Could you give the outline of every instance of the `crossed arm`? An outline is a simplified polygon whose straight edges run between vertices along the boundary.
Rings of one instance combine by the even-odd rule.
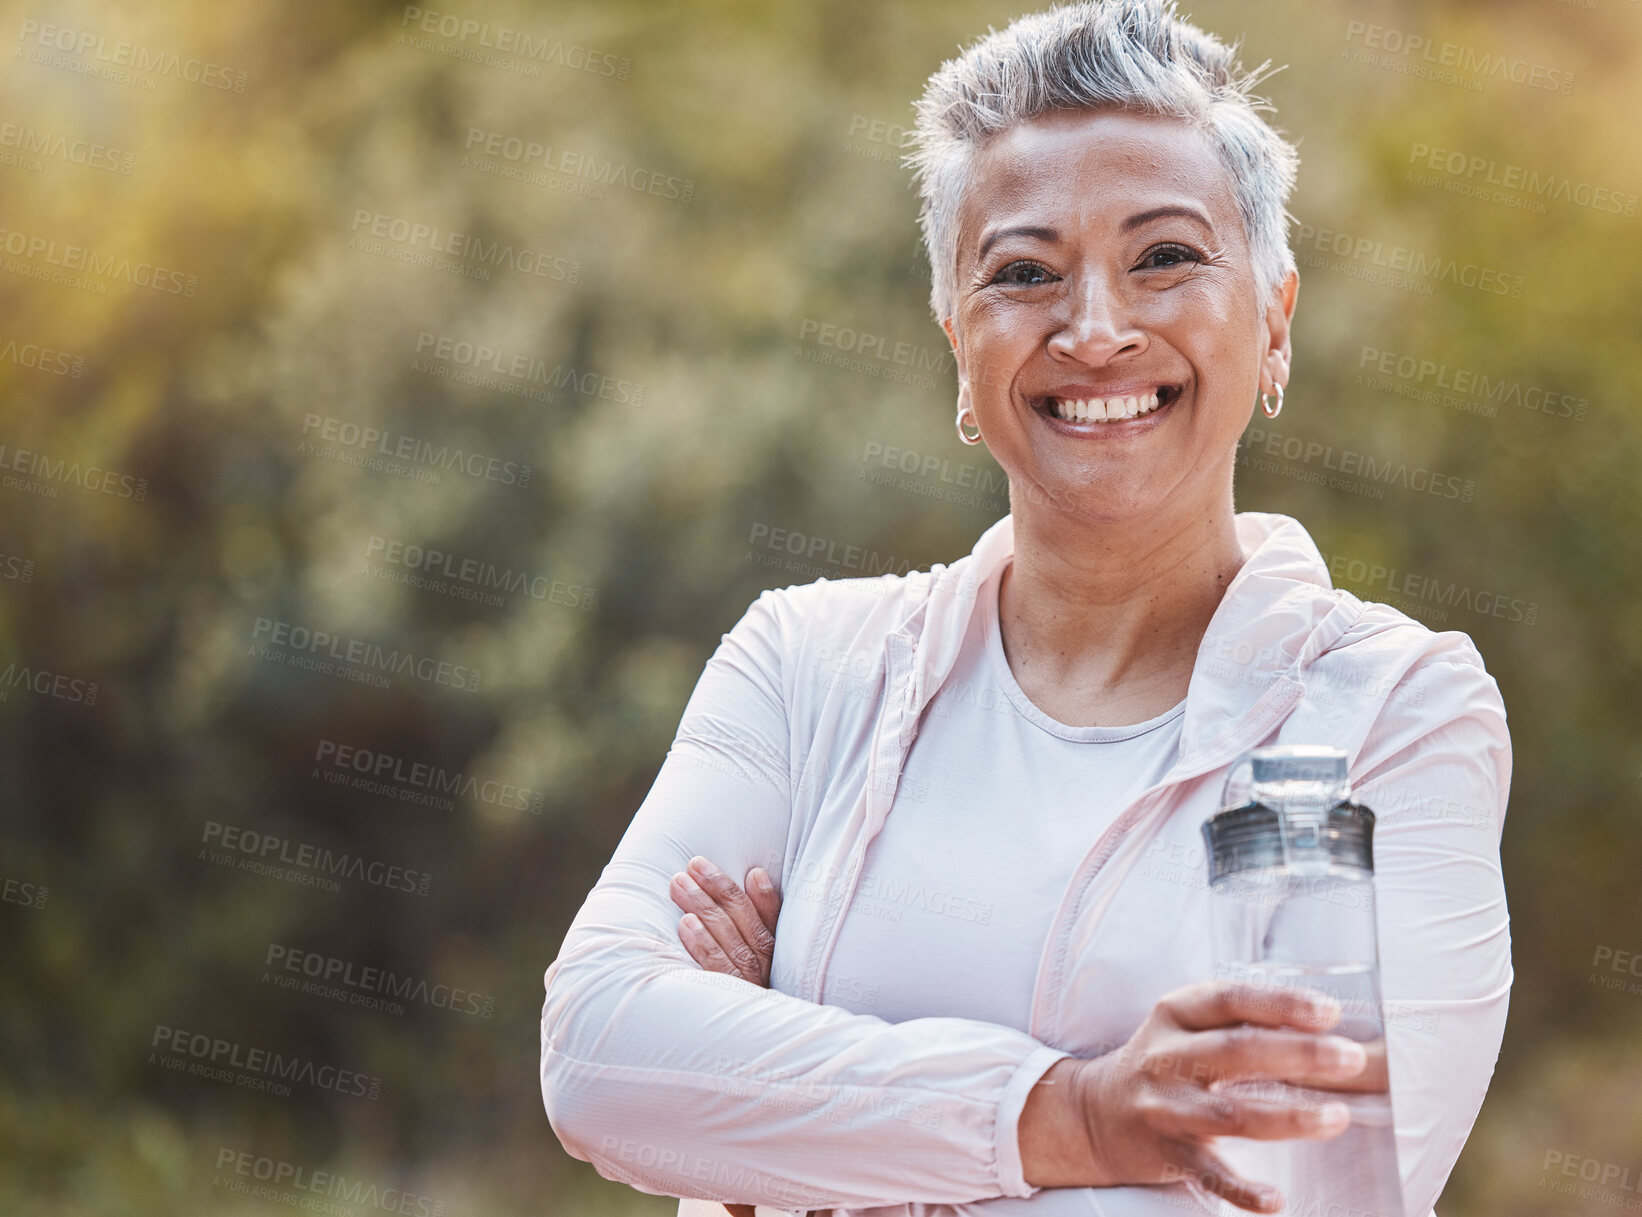
[[[1213,1153],[1210,1137],[1230,1135],[1268,1139],[1336,1136],[1349,1125],[1349,1110],[1339,1102],[1318,1103],[1296,1090],[1289,1101],[1237,1100],[1215,1093],[1216,1082],[1268,1077],[1313,1090],[1384,1091],[1388,1085],[1384,1039],[1367,1046],[1343,1038],[1316,1034],[1339,1018],[1338,1006],[1307,1004],[1302,993],[1273,1017],[1271,993],[1246,993],[1233,986],[1197,985],[1166,995],[1126,1047],[1094,1061],[1067,1057],[1050,1067],[1024,1107],[1018,1128],[1025,1178],[1036,1187],[1172,1182],[1189,1178],[1241,1208],[1273,1212],[1283,1201],[1276,1189],[1240,1178]],[[701,968],[768,986],[780,898],[763,867],[751,868],[741,887],[701,855],[671,879],[670,896],[681,911],[679,939]],[[729,1204],[732,1217],[753,1217],[752,1206]]]
[[[1275,1194],[1230,1172],[1212,1153],[1213,1137],[1324,1136],[1327,1105],[1276,1106],[1218,1093],[1213,1082],[1229,1076],[1345,1081],[1370,1069],[1361,1050],[1324,1034],[1337,1012],[1245,1000],[1230,986],[1195,985],[1166,995],[1122,1049],[1082,1061],[1011,1028],[960,1018],[922,1018],[899,1024],[779,994],[724,971],[707,967],[683,942],[667,880],[702,853],[738,876],[789,849],[793,798],[779,605],[762,599],[728,636],[702,676],[653,788],[571,927],[547,977],[542,1026],[542,1088],[548,1116],[565,1149],[605,1175],[652,1194],[808,1208],[970,1203],[1052,1187],[1096,1187],[1192,1180],[1248,1210],[1275,1208]],[[1382,935],[1386,998],[1406,997],[1427,1028],[1392,1027],[1399,1147],[1409,1214],[1428,1214],[1476,1116],[1499,1041],[1510,980],[1508,934],[1496,849],[1509,775],[1509,747],[1497,693],[1476,664],[1441,663],[1395,704],[1401,709],[1358,760],[1361,800],[1390,814],[1375,831],[1383,909],[1397,909],[1396,925]],[[693,909],[709,938],[716,924],[704,906]],[[1475,822],[1453,818],[1452,808],[1475,809]]]

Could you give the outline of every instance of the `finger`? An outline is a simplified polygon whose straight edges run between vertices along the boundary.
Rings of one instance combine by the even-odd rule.
[[[1178,1086],[1156,1094],[1147,1111],[1147,1120],[1154,1130],[1170,1138],[1231,1136],[1258,1140],[1327,1139],[1341,1134],[1350,1124],[1350,1110],[1345,1104],[1276,1082],[1241,1082],[1225,1090]]]
[[[680,920],[679,937],[687,952],[704,970],[749,979],[730,959],[694,913],[689,913]]]
[[[1276,1188],[1247,1180],[1233,1171],[1212,1152],[1199,1142],[1185,1141],[1176,1144],[1176,1154],[1179,1164],[1166,1167],[1163,1182],[1190,1181],[1239,1208],[1251,1211],[1269,1213],[1278,1211],[1284,1201],[1282,1195]]]
[[[702,888],[730,917],[736,926],[743,941],[767,959],[773,951],[773,933],[747,892],[704,857],[697,856],[691,859],[690,872]]]
[[[773,938],[776,928],[781,901],[781,896],[776,890],[767,872],[762,867],[754,867],[747,874],[747,891],[762,922]]]
[[[761,966],[766,968],[773,953],[774,941],[772,933],[743,889],[704,857],[697,856],[691,859],[690,874],[707,894],[730,918],[744,943],[759,955]]]
[[[1215,981],[1186,986],[1166,994],[1156,1004],[1186,1030],[1203,1030],[1245,1022],[1269,1027],[1290,1026],[1321,1030],[1334,1026],[1342,1015],[1342,1008],[1337,1000],[1319,990],[1261,987],[1229,981]]]
[[[1361,1072],[1349,1077],[1324,1074],[1314,1074],[1292,1077],[1287,1080],[1297,1085],[1321,1089],[1362,1093],[1383,1093],[1389,1090],[1389,1078],[1385,1039],[1383,1037],[1364,1044],[1367,1061]]]
[[[683,914],[679,924],[679,938],[692,958],[704,969],[734,975],[741,975],[740,970],[735,967],[705,928],[695,910],[703,905],[704,897],[697,888],[693,894],[681,882],[682,874],[675,874],[669,886],[670,897]]]
[[[685,914],[680,923],[680,938],[693,958],[705,968],[748,979],[749,973],[742,966],[750,962],[743,951],[740,964],[735,956],[726,950],[707,926],[705,918],[711,916],[722,918],[722,912],[686,873],[674,873],[669,888],[669,894],[673,901]],[[751,978],[756,982],[756,960],[752,960]]]
[[[1176,1079],[1203,1084],[1241,1078],[1290,1080],[1313,1075],[1341,1079],[1357,1076],[1366,1066],[1367,1054],[1363,1045],[1340,1036],[1244,1025],[1194,1032],[1171,1042],[1167,1053],[1151,1053],[1144,1066],[1155,1076],[1167,1072]]]
[[[673,887],[679,894],[674,901],[695,915],[734,966],[735,973],[748,978],[760,978],[762,974],[761,959],[742,937],[739,928],[724,909],[686,871],[673,875]],[[763,983],[761,978],[753,983]]]

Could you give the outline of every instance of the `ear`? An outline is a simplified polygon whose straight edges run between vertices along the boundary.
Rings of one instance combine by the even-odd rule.
[[[1292,354],[1290,335],[1292,320],[1297,300],[1298,284],[1298,272],[1290,270],[1286,275],[1267,306],[1264,319],[1267,337],[1261,353],[1261,371],[1259,381],[1259,391],[1262,395],[1274,392],[1276,387],[1287,385]]]
[[[941,326],[948,338],[954,355],[961,390],[967,387],[967,378],[966,361],[962,347],[957,337],[953,318],[949,316],[941,320]]]
[[[941,325],[947,336],[954,355],[958,379],[958,393],[956,401],[956,413],[960,418],[966,410],[971,408],[970,389],[964,352],[956,334],[956,330],[952,316],[942,319]]]

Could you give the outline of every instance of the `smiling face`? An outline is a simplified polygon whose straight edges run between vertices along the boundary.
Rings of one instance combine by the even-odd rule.
[[[1001,133],[980,149],[958,214],[955,314],[944,323],[957,355],[961,394],[993,455],[1010,477],[1015,510],[1045,508],[1107,523],[1168,510],[1189,517],[1229,508],[1235,448],[1260,392],[1286,382],[1295,282],[1291,275],[1268,308],[1257,302],[1254,275],[1228,172],[1205,134],[1179,119],[1112,111],[1053,111]]]

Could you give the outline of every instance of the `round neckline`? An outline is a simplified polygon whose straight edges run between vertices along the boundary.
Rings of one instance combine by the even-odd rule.
[[[994,573],[989,591],[981,597],[984,622],[985,648],[1003,692],[1021,715],[1046,732],[1058,738],[1076,742],[1119,742],[1132,739],[1157,729],[1183,714],[1187,702],[1184,698],[1173,707],[1152,718],[1136,724],[1113,726],[1074,726],[1060,722],[1043,711],[1021,689],[1009,665],[1002,641],[999,603],[1004,570],[1011,564],[1007,560]]]

